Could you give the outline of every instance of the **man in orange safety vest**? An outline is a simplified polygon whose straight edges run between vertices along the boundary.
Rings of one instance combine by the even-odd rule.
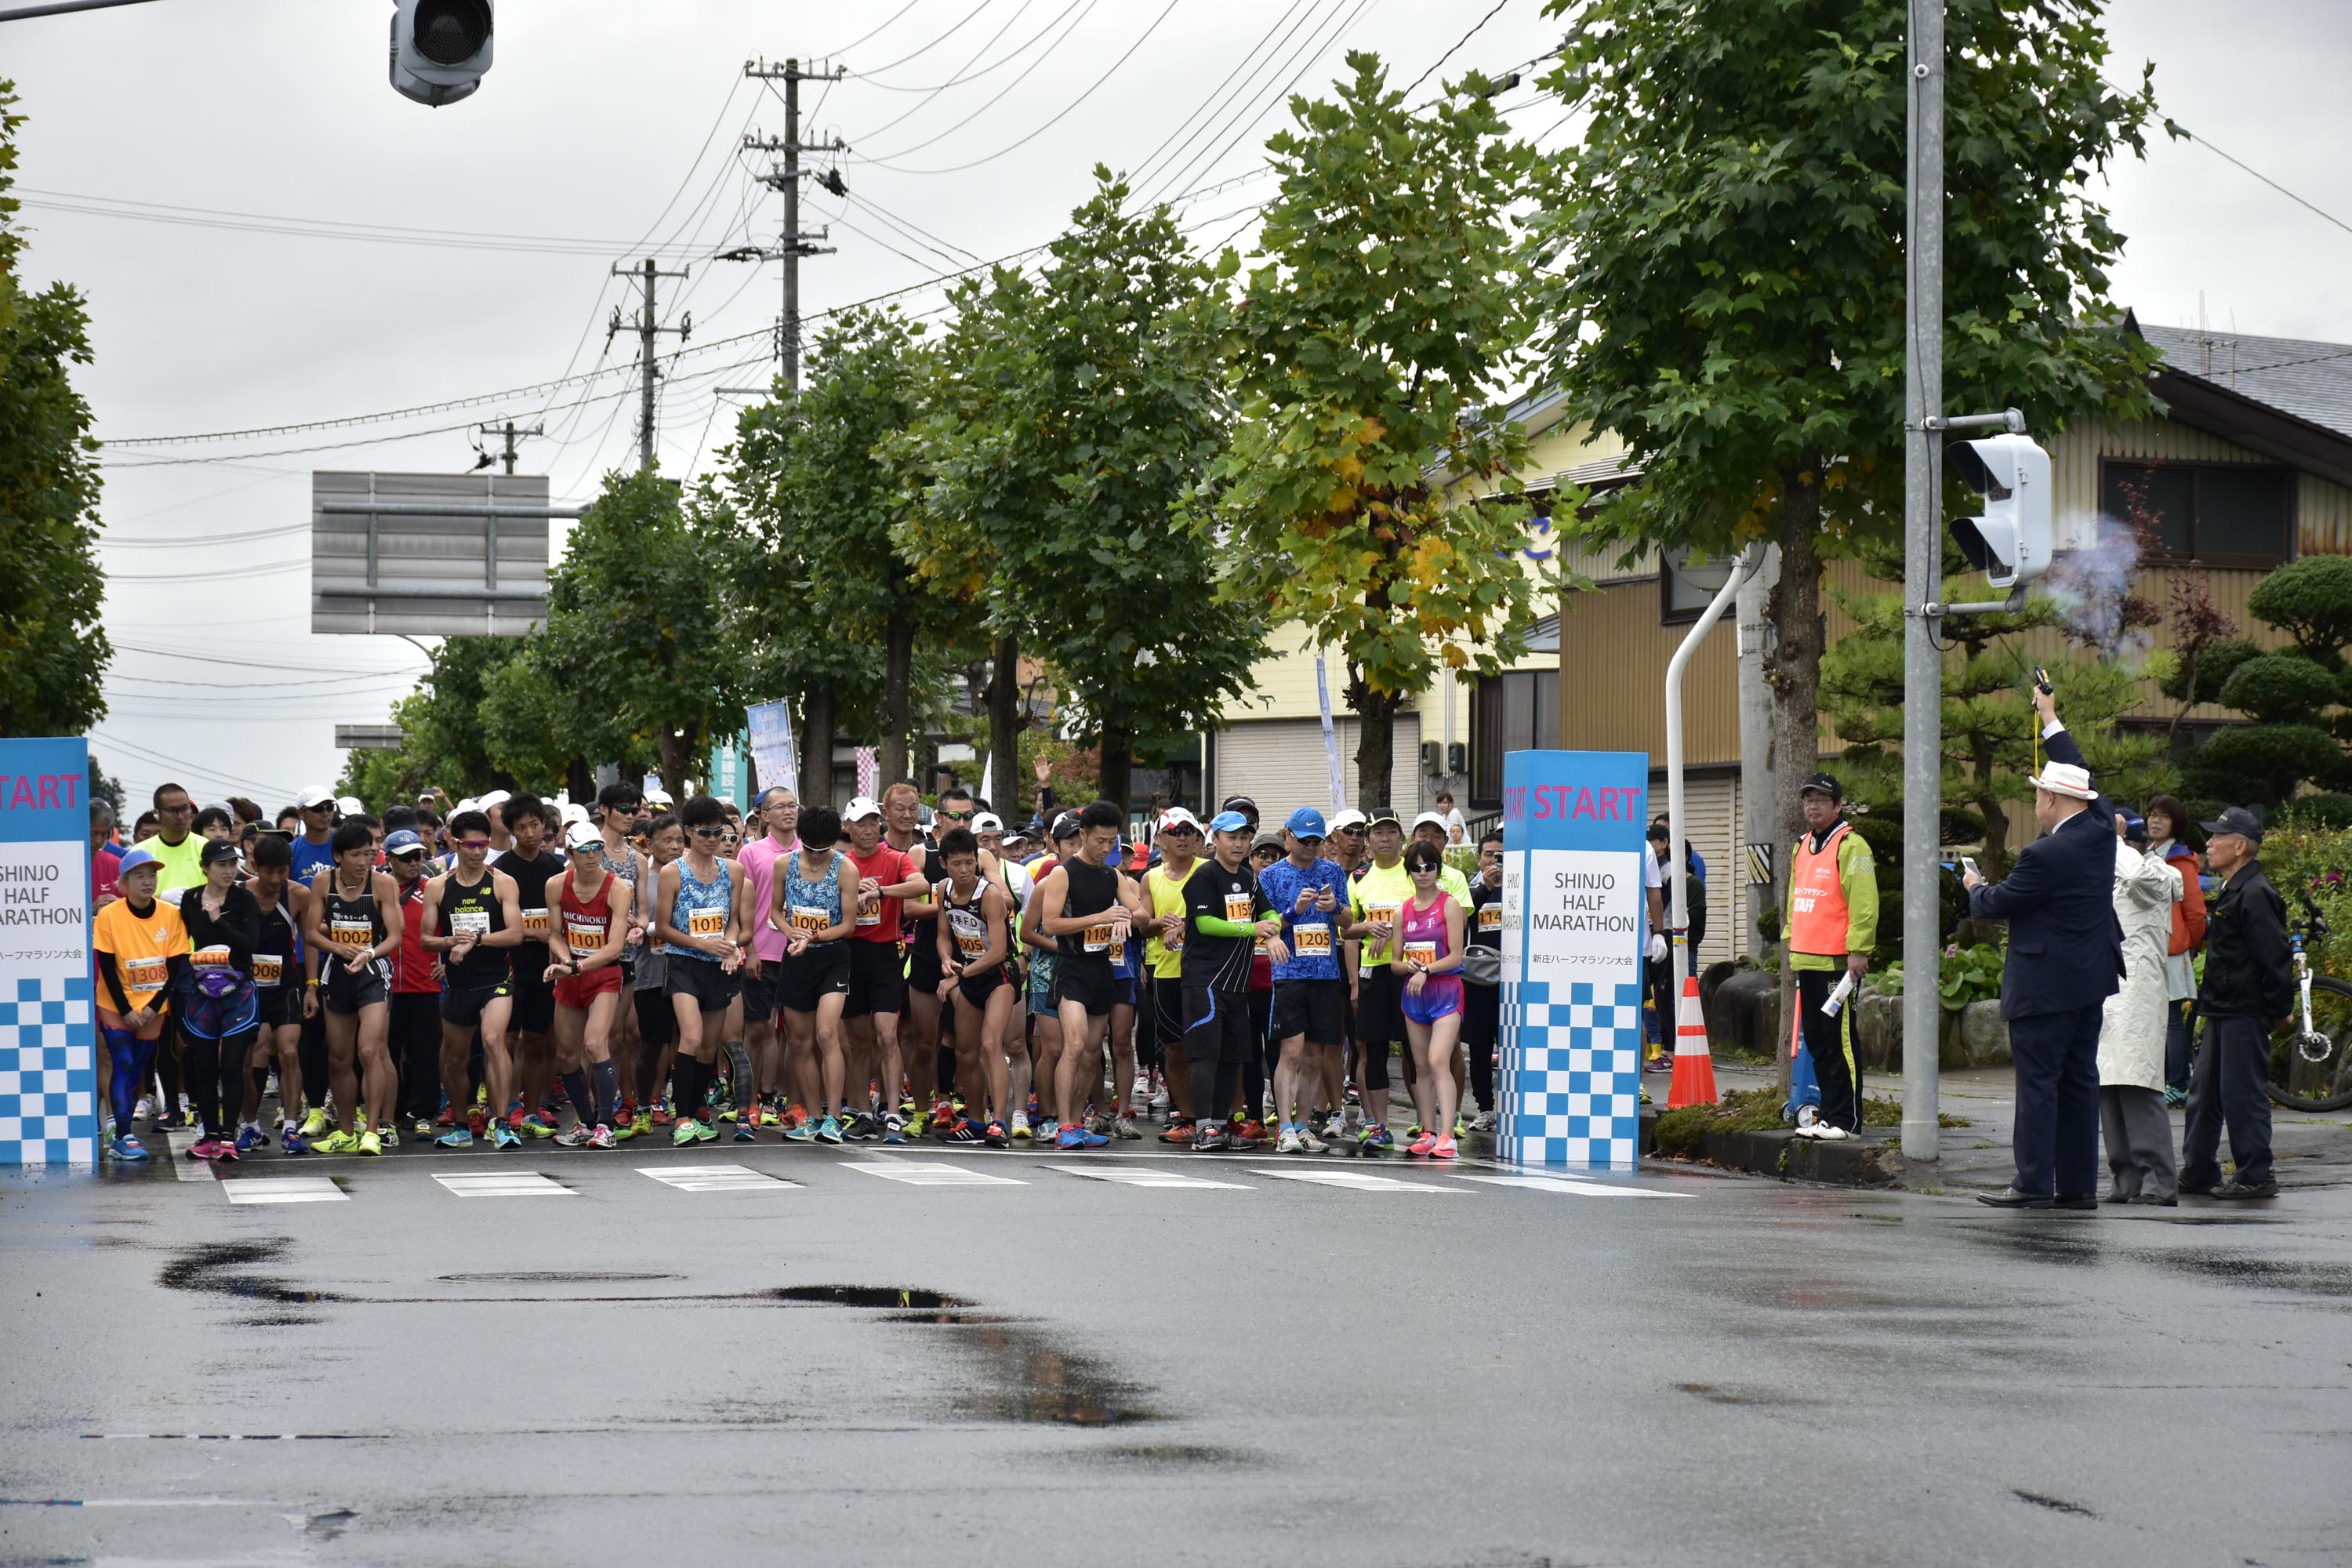
[[[1862,1076],[1853,1027],[1856,1012],[1850,994],[1833,1017],[1822,1011],[1841,980],[1850,974],[1858,986],[1876,935],[1878,900],[1874,863],[1868,845],[1843,816],[1843,788],[1837,777],[1819,772],[1803,782],[1800,795],[1806,828],[1790,855],[1785,930],[1796,982],[1801,1037],[1811,1054],[1821,1091],[1820,1117],[1799,1133],[1832,1142],[1855,1135],[1861,1125]]]

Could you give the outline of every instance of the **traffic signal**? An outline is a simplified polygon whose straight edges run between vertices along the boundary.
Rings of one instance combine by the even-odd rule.
[[[1952,444],[1947,450],[1956,473],[1984,502],[1981,515],[1954,519],[1951,525],[1954,537],[1970,565],[1984,572],[1991,587],[2005,589],[2029,584],[2050,568],[2053,552],[2050,455],[2026,435],[2002,434]]]
[[[493,51],[492,0],[394,0],[390,54],[390,80],[396,91],[410,99],[436,108],[472,95],[491,66]]]

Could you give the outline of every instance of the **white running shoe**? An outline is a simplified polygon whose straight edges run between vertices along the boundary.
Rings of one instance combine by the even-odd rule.
[[[1344,1111],[1335,1110],[1322,1131],[1324,1138],[1335,1140],[1344,1138],[1348,1131],[1348,1122]]]
[[[1301,1152],[1311,1153],[1326,1152],[1329,1145],[1316,1134],[1311,1123],[1300,1122],[1295,1129]]]
[[[1284,1154],[1298,1153],[1305,1152],[1298,1130],[1294,1126],[1286,1126],[1282,1129],[1274,1152]]]
[[[1152,1093],[1150,1074],[1139,1072],[1131,1087],[1129,1098],[1130,1104],[1140,1104],[1149,1102]]]
[[[1144,1135],[1129,1117],[1118,1117],[1111,1127],[1111,1136],[1120,1140],[1140,1140]]]
[[[1496,1124],[1496,1117],[1492,1111],[1481,1111],[1470,1121],[1470,1128],[1473,1131],[1488,1132],[1494,1131]]]
[[[1826,1142],[1846,1141],[1856,1137],[1854,1133],[1838,1125],[1818,1121],[1807,1130],[1816,1141]]]

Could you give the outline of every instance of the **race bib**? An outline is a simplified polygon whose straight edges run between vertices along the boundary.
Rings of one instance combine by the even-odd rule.
[[[251,973],[254,983],[257,987],[278,987],[283,981],[283,957],[278,954],[257,953],[254,957]]]
[[[882,901],[877,898],[874,907],[870,911],[863,910],[856,916],[855,923],[857,927],[878,927],[881,923],[880,910]]]
[[[194,951],[190,956],[191,966],[194,968],[226,968],[230,963],[229,951],[226,945],[215,945]]]
[[[1330,926],[1327,923],[1296,924],[1293,929],[1293,951],[1298,958],[1328,957],[1332,951]]]
[[[126,960],[121,966],[122,978],[130,990],[150,992],[162,989],[168,973],[166,960],[161,957],[137,957]]]
[[[980,918],[963,910],[950,910],[949,914],[950,926],[961,955],[967,962],[975,960],[985,952],[989,944],[987,930]]]
[[[1499,903],[1483,906],[1477,912],[1477,929],[1482,931],[1500,931],[1502,910]]]
[[[988,944],[985,936],[959,931],[956,935],[959,951],[963,959],[968,962],[976,960],[986,952]]]
[[[544,942],[550,934],[551,928],[549,910],[542,908],[535,909],[526,908],[520,910],[521,930],[527,939]]]
[[[1113,942],[1108,949],[1110,962],[1115,968],[1124,967],[1128,963],[1128,942],[1123,938]]]
[[[726,911],[719,910],[696,910],[689,912],[686,928],[688,934],[699,938],[718,938],[723,936],[726,921]]]
[[[1393,927],[1402,905],[1393,902],[1367,905],[1365,913],[1367,921],[1372,924]]]
[[[563,919],[567,943],[574,949],[593,952],[602,948],[608,933],[609,921],[588,915],[567,913]]]
[[[1162,943],[1164,950],[1170,952],[1181,952],[1184,944],[1184,936],[1185,927],[1180,924],[1177,928],[1173,935],[1163,937]]]
[[[1403,944],[1402,955],[1405,961],[1418,963],[1425,966],[1434,963],[1438,956],[1438,943],[1433,940],[1412,940]]]
[[[835,923],[831,915],[824,910],[808,906],[793,905],[788,909],[788,929],[806,932],[813,936]]]
[[[478,938],[488,934],[490,928],[490,916],[487,910],[454,910],[447,912],[446,917],[450,934],[454,936],[471,935]]]
[[[1112,943],[1114,928],[1109,922],[1096,922],[1086,927],[1083,937],[1084,951],[1089,953],[1104,952],[1109,950]]]
[[[365,920],[338,915],[331,918],[329,929],[331,939],[337,943],[356,946],[373,946],[374,940],[373,924]]]
[[[1225,919],[1238,922],[1248,922],[1252,917],[1254,906],[1252,896],[1245,892],[1228,892],[1224,897]]]

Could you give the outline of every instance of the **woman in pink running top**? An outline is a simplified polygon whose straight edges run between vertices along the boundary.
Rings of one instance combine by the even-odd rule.
[[[1397,951],[1389,967],[1403,979],[1400,1001],[1418,1069],[1435,1086],[1436,1121],[1409,1146],[1408,1154],[1450,1161],[1458,1155],[1453,1131],[1458,1110],[1459,1088],[1452,1066],[1459,1043],[1465,994],[1459,971],[1465,941],[1466,910],[1438,886],[1444,860],[1438,848],[1416,841],[1402,858],[1414,890],[1399,913]]]

